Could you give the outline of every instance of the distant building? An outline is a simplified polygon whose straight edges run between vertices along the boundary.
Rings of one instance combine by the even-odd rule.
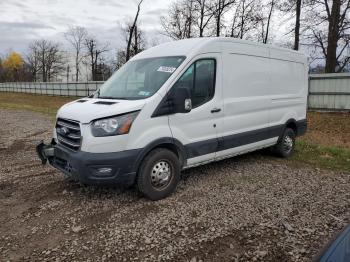
[[[65,52],[65,59],[64,68],[62,68],[61,72],[56,76],[54,82],[76,82],[76,73],[75,60],[75,56],[74,54],[69,52]],[[79,82],[91,81],[91,73],[90,66],[87,60],[88,59],[83,59],[79,67]]]

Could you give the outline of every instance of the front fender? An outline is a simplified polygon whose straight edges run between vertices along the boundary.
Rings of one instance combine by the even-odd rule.
[[[146,156],[146,155],[154,149],[162,146],[166,148],[170,145],[174,147],[179,155],[181,164],[181,166],[185,166],[186,165],[187,157],[187,153],[185,148],[180,141],[171,137],[163,137],[165,138],[160,138],[153,141],[143,148],[138,156],[137,160],[135,162],[135,170],[138,170],[139,166],[141,165],[142,161]]]

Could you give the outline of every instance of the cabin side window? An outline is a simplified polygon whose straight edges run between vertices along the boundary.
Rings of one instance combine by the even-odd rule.
[[[186,88],[190,90],[193,108],[197,107],[207,102],[213,98],[215,91],[216,62],[216,59],[200,59],[193,63],[185,72],[175,84],[172,88]]]

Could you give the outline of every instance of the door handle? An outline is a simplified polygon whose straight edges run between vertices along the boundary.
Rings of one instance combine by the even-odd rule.
[[[211,111],[211,113],[217,113],[221,111],[221,109],[219,108],[213,108]]]

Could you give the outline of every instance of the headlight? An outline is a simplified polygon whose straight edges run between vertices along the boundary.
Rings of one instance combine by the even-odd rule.
[[[137,112],[133,112],[113,117],[101,119],[93,121],[91,125],[91,129],[93,136],[97,137],[110,136],[121,135],[129,133],[129,131],[133,122],[137,115],[138,115],[139,111],[135,111]]]

